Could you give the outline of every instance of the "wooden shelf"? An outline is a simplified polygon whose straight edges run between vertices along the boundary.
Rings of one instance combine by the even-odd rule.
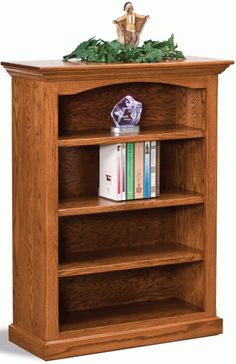
[[[203,138],[205,133],[201,129],[189,127],[182,125],[167,125],[153,128],[143,128],[137,135],[115,136],[111,135],[110,130],[97,130],[87,131],[78,133],[70,134],[59,137],[58,145],[61,147],[81,146],[88,145],[96,145],[117,143],[124,142],[133,142],[149,140],[169,140],[180,139]]]
[[[154,246],[142,246],[134,248],[121,248],[74,254],[73,259],[59,265],[59,277],[64,277],[90,274],[95,273],[106,272],[139,268],[167,265],[190,262],[203,260],[203,255],[201,251],[195,250],[183,245],[174,243],[158,244]]]
[[[169,193],[162,193],[160,197],[156,198],[137,200],[127,201],[121,202],[117,202],[94,196],[88,197],[89,196],[77,198],[64,200],[59,203],[59,208],[58,212],[59,216],[67,216],[80,215],[101,213],[144,209],[165,207],[174,206],[188,205],[199,204],[204,203],[204,197],[200,194],[193,193],[182,191],[177,192]]]
[[[164,319],[168,319],[189,314],[203,312],[200,308],[196,306],[175,298],[165,299],[157,301],[153,301],[141,302],[101,308],[69,312],[65,315],[66,319],[60,326],[61,333],[67,331],[82,330],[91,328],[95,328],[120,324],[127,324],[131,322],[137,322],[147,320],[155,320],[155,325],[159,319],[162,324]]]

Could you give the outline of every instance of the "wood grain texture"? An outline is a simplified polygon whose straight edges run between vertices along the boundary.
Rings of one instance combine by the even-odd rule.
[[[108,260],[108,264],[114,264],[114,270],[124,266],[130,259],[132,264],[141,264],[135,260],[142,258],[144,253],[150,253],[149,260],[141,263],[148,265],[155,253],[157,254],[155,260],[150,264],[156,264],[156,259],[159,255],[159,248],[163,255],[163,261],[167,264],[170,258],[169,253],[173,253],[177,257],[180,253],[180,258],[183,251],[188,247],[194,251],[194,255],[204,250],[204,232],[202,228],[204,221],[204,205],[192,205],[194,206],[173,207],[160,209],[140,210],[114,213],[110,213],[68,217],[60,218],[59,232],[60,240],[60,262],[66,269],[68,262],[71,269],[76,271],[81,269],[81,274],[88,269],[88,264],[91,264],[91,269],[111,269],[110,266],[99,267]],[[176,238],[177,244],[172,245]],[[190,254],[186,251],[188,258]],[[178,249],[183,245],[183,249]],[[142,224],[138,223],[142,220]]]
[[[178,141],[170,141],[162,142],[161,147],[161,169],[160,173],[161,177],[161,191],[166,191],[175,189],[179,190],[188,191],[194,193],[199,193],[204,195],[205,184],[204,161],[204,149],[205,147],[204,140],[200,139],[192,139],[194,140]]]
[[[158,126],[154,128],[142,127],[138,134],[122,136],[115,136],[111,134],[110,130],[100,131],[88,131],[76,133],[77,132],[73,133],[59,137],[59,142],[58,140],[59,147],[69,147],[89,145],[95,145],[112,144],[126,142],[135,142],[149,140],[168,140],[201,138],[205,137],[204,136],[203,130],[197,128],[193,128],[182,125],[170,125],[168,126]]]
[[[176,212],[176,238],[179,243],[194,249],[205,251],[205,229],[204,225],[205,223],[205,219],[204,204],[201,205],[193,206],[176,207]]]
[[[176,104],[177,102],[176,109],[176,123],[187,127],[198,128],[203,131],[205,129],[206,107],[206,93],[205,89],[195,89],[183,87],[178,87],[176,94],[177,99]]]
[[[46,341],[31,333],[16,325],[17,324],[13,324],[9,326],[9,340],[13,343],[17,345],[31,353],[43,359],[45,359],[45,355]]]
[[[184,61],[149,64],[119,64],[113,65],[55,61],[23,62],[4,62],[3,66],[13,77],[13,280],[14,287],[13,322],[9,329],[10,340],[47,360],[122,348],[217,334],[222,332],[222,320],[216,317],[216,179],[217,137],[217,75],[226,69],[233,61],[188,58]],[[131,140],[161,140],[161,197],[156,199],[116,202],[98,198],[98,145],[118,141],[103,130],[111,126],[110,110],[123,94],[130,93],[144,104],[143,131]]]
[[[66,133],[78,133],[86,131],[109,130],[114,124],[111,117],[112,108],[124,97],[129,94],[139,101],[143,103],[142,120],[142,127],[154,127],[160,125],[170,125],[175,123],[176,117],[176,86],[163,85],[152,83],[139,83],[130,83],[114,85],[92,89],[75,95],[59,96],[59,133],[61,137]]]
[[[63,62],[62,60],[40,61],[5,62],[1,63],[12,76],[16,76],[27,78],[43,79],[56,81],[71,80],[88,80],[111,79],[130,79],[134,76],[137,80],[142,77],[145,78],[155,77],[158,75],[170,75],[173,83],[176,76],[187,75],[195,78],[204,75],[215,75],[221,73],[234,62],[230,60],[220,60],[197,57],[187,57],[187,60],[175,61],[165,61],[156,63],[142,64],[95,64],[83,62]]]
[[[134,210],[156,208],[174,206],[188,205],[199,204],[204,203],[204,197],[200,194],[187,192],[179,190],[171,193],[172,192],[161,193],[160,197],[151,199],[141,200],[136,200],[121,202],[116,202],[102,198],[91,196],[77,198],[71,199],[73,198],[62,200],[59,204],[59,211],[58,209],[59,216],[67,216],[80,215],[102,213],[108,212],[123,211],[129,211]]]
[[[98,196],[99,176],[99,146],[86,146],[88,147],[72,148],[63,148],[59,150],[59,195],[60,201],[67,198],[80,197],[85,197],[91,195]]]
[[[193,249],[196,249],[205,252],[205,220],[204,205],[199,205],[197,206],[187,206],[184,208],[177,208],[176,215],[176,234],[177,240],[182,244],[184,244]],[[185,265],[184,268],[180,267],[179,272],[181,276],[181,282],[183,282],[182,286],[181,286],[177,297],[190,303],[201,307],[205,306],[203,302],[205,289],[204,284],[205,275],[204,264],[200,264],[189,265]]]
[[[217,317],[208,317],[203,313],[197,313],[193,314],[187,314],[173,319],[169,318],[165,319],[159,319],[159,324],[154,320],[150,321],[138,322],[136,326],[132,323],[123,327],[111,326],[111,331],[99,333],[97,329],[95,334],[87,334],[85,329],[83,336],[78,335],[78,331],[74,332],[77,334],[70,333],[66,335],[62,333],[60,339],[54,341],[42,342],[37,338],[25,332],[21,329],[15,326],[10,326],[10,340],[20,346],[46,360],[56,359],[94,353],[139,346],[155,344],[212,335],[216,335],[222,333],[223,321]]]
[[[56,174],[57,158],[57,152],[54,147],[57,130],[53,117],[53,105],[47,97],[51,92],[51,85],[33,81],[14,78],[13,83],[13,286],[13,302],[13,323],[23,329],[43,339],[55,338],[58,332],[57,309],[56,301],[57,293],[57,235],[56,231],[57,223],[56,213],[57,209],[57,178]],[[44,108],[46,103],[49,108]]]
[[[192,193],[204,193],[204,149],[205,147],[204,140],[199,138],[181,141],[176,140],[170,141],[163,141],[161,144],[161,150],[160,161],[161,171],[160,176],[161,192],[174,191],[188,191]],[[61,204],[67,199],[80,198],[85,198],[85,202],[89,204],[90,196],[97,196],[99,185],[99,145],[60,148],[59,153],[59,195]],[[109,204],[103,199],[99,199],[95,203],[94,207],[99,204]],[[196,168],[200,173],[195,173]],[[121,202],[117,203],[122,206]],[[150,204],[153,200],[149,200]]]
[[[164,85],[172,85],[177,86],[188,87],[192,89],[199,89],[206,88],[207,84],[206,77],[203,75],[196,77],[189,75],[183,75],[181,76],[176,74],[175,76],[166,74],[154,74],[150,76],[140,73],[137,75],[133,75],[127,78],[120,74],[118,78],[108,78],[96,79],[96,88],[112,85],[121,84],[127,84],[127,79],[129,83],[145,82],[143,83],[156,83]],[[93,89],[94,87],[94,80],[90,79],[80,79],[80,82],[74,80],[64,81],[62,80],[55,82],[58,91],[58,95],[72,95],[76,94]]]
[[[119,271],[113,271],[105,273],[93,274],[69,277],[64,277],[60,279],[60,323],[63,324],[67,319],[67,313],[72,311],[95,310],[106,306],[109,311],[114,306],[167,299],[175,297],[197,306],[203,309],[203,301],[204,293],[201,289],[204,275],[203,266],[203,262],[190,262],[185,264],[170,265],[155,267],[148,267],[140,269],[135,269]],[[188,279],[185,278],[188,273]],[[198,275],[195,274],[198,270]]]
[[[155,245],[159,243],[170,243],[175,242],[176,236],[176,207],[171,208],[138,210],[108,213],[83,215],[78,216],[62,217],[59,220],[59,240],[60,263],[73,259],[74,256],[84,253],[101,252],[111,249],[121,248],[131,248],[135,252],[136,247],[141,247]]]
[[[71,311],[94,309],[102,307],[109,307],[137,302],[143,302],[174,297],[176,289],[176,277],[174,273],[174,266],[161,267],[138,269],[123,271],[117,271],[106,273],[102,273],[91,275],[60,278],[60,322],[63,323],[66,319],[66,312]]]
[[[98,326],[96,329],[96,335],[101,335],[105,336],[115,332],[120,332],[120,330],[137,332],[144,329],[147,330],[151,326],[159,326],[177,324],[181,322],[185,322],[191,320],[202,320],[203,318],[210,317],[206,313],[198,309],[198,312],[187,313],[183,315],[170,316],[158,318],[153,318],[150,320],[143,317],[136,321],[132,320],[126,320],[126,322],[120,322],[103,326]],[[74,339],[79,336],[82,339],[89,336],[94,335],[94,327],[88,327],[88,328],[69,330],[60,331],[59,335],[59,339]],[[115,311],[123,310],[121,306],[111,308]],[[134,305],[141,306],[150,303],[148,302],[142,302]],[[169,301],[181,301],[172,297]],[[71,313],[71,315],[77,315],[76,311]],[[166,300],[161,300],[156,302],[157,306],[160,301],[168,301]],[[132,306],[133,304],[129,305],[126,305],[127,308]],[[89,310],[95,313],[98,309],[96,310]],[[182,301],[182,305],[187,303]],[[139,315],[143,313],[140,311]],[[152,305],[151,301],[150,305]],[[104,310],[100,309],[102,311]]]
[[[178,278],[178,285],[176,291],[176,297],[189,303],[197,306],[204,310],[204,277],[205,279],[204,264],[201,262],[197,262],[193,264],[189,263],[182,266],[176,266],[176,275]]]
[[[205,186],[205,194],[206,198],[205,207],[205,237],[206,241],[205,252],[205,285],[204,308],[211,315],[216,315],[216,242],[217,236],[216,236],[217,192],[217,98],[218,78],[217,77],[208,77],[208,86],[206,92],[206,102],[207,106],[206,119],[205,157],[206,174],[207,176]]]
[[[110,249],[92,252],[79,253],[69,260],[59,266],[59,277],[66,277],[89,274],[113,271],[126,270],[140,268],[151,267],[183,263],[203,260],[203,254],[199,251],[189,248],[179,244],[172,243],[164,244],[159,243],[159,244],[152,246],[144,246],[133,248],[123,248]]]
[[[58,319],[59,315],[58,310],[58,283],[56,275],[58,272],[58,217],[57,215],[59,194],[58,189],[58,117],[58,99],[55,87],[53,83],[49,82],[44,85],[44,99],[45,121],[45,136],[42,140],[42,145],[46,150],[45,162],[46,170],[44,172],[46,176],[46,210],[43,215],[46,219],[46,238],[45,245],[46,274],[45,290],[46,298],[46,339],[56,338],[58,334]],[[39,171],[39,175],[43,172]]]
[[[61,332],[80,330],[87,330],[96,327],[97,329],[108,326],[115,325],[126,325],[132,322],[142,322],[148,320],[160,321],[167,318],[169,319],[176,317],[195,313],[202,312],[200,308],[175,298],[168,299],[163,299],[156,301],[151,301],[128,304],[124,304],[107,309],[108,308],[101,308],[94,310],[88,310],[69,312],[66,318],[66,322],[60,326]]]

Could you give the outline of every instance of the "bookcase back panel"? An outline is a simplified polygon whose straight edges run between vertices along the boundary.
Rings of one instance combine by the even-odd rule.
[[[83,196],[92,195],[98,195],[99,175],[99,146],[87,146],[76,148],[77,147],[63,148],[59,148],[59,198],[63,198]]]
[[[191,303],[203,308],[204,284],[203,263],[186,263],[186,264],[147,268],[96,274],[65,278],[60,279],[59,290],[59,299],[60,313],[61,321],[65,312],[91,309],[95,309],[103,307],[109,307],[133,303],[154,301],[171,298],[177,298],[189,303]]]
[[[135,302],[143,302],[174,297],[176,289],[176,276],[172,265],[167,267],[138,269],[106,273],[101,273],[94,275],[81,276],[77,277],[65,278],[60,280],[60,311],[73,311],[104,307],[114,306],[122,304],[127,304]]]
[[[104,249],[113,249],[129,247],[134,247],[148,245],[153,245],[157,243],[171,243],[176,242],[175,222],[176,220],[176,207],[170,208],[129,211],[120,213],[116,212],[112,213],[78,216],[61,218],[59,223],[60,249],[60,261],[62,262],[73,257],[75,253],[98,251]]]
[[[176,86],[153,83],[126,83],[97,88],[74,95],[59,96],[59,135],[88,130],[96,130],[109,129],[113,124],[111,116],[111,112],[114,106],[124,97],[129,94],[139,101],[143,103],[143,109],[141,123],[142,126],[147,126],[168,125],[175,124],[176,120]]]

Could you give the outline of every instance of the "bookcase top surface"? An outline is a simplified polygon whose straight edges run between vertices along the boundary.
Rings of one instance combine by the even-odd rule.
[[[222,60],[199,57],[193,57],[189,56],[185,60],[171,61],[164,61],[156,63],[144,63],[140,64],[126,63],[111,64],[97,63],[88,63],[75,60],[70,61],[56,60],[17,61],[13,62],[1,62],[1,65],[13,76],[17,76],[41,79],[54,80],[61,80],[73,76],[78,78],[82,77],[90,76],[89,78],[103,75],[105,77],[111,76],[115,77],[122,74],[127,75],[133,72],[137,75],[140,71],[144,75],[148,73],[150,76],[162,73],[182,73],[199,75],[208,74],[218,74],[224,71],[229,66],[235,62],[231,60]]]

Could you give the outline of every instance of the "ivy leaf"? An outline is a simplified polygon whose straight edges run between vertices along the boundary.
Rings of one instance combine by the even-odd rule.
[[[95,42],[97,42],[95,39],[95,37],[90,38],[90,39],[79,44],[76,49],[69,54],[64,56],[63,59],[66,60],[67,60],[72,58],[83,59],[87,57],[87,50],[89,46],[94,46]]]
[[[158,62],[162,60],[168,60],[183,59],[185,58],[182,52],[177,49],[177,44],[174,43],[174,35],[172,34],[168,40],[162,42],[149,40],[145,41],[141,47],[136,47],[133,45],[126,45],[122,44],[117,40],[110,41],[105,41],[101,39],[91,38],[88,40],[79,44],[77,48],[69,54],[62,58],[66,61],[72,58],[76,58],[83,61],[106,63],[127,62],[142,63],[146,62],[149,63]]]

